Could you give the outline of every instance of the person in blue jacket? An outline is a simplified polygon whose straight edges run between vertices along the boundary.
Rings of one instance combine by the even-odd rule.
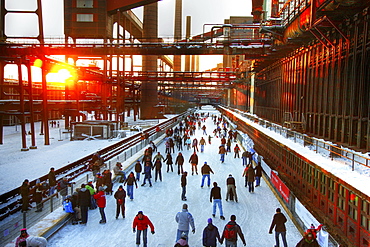
[[[202,240],[203,242],[203,246],[208,247],[216,247],[217,245],[217,240],[221,243],[220,235],[218,229],[215,225],[212,224],[212,218],[209,218],[208,221],[208,225],[204,228],[203,232],[203,236]]]
[[[151,162],[149,161],[147,161],[144,168],[144,180],[142,185],[140,186],[144,186],[146,184],[146,180],[150,181],[149,182],[150,187],[152,187],[152,184],[150,178],[152,177],[151,174],[152,167],[151,166]]]

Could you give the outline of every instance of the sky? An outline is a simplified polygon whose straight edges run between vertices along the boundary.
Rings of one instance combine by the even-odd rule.
[[[207,224],[207,219],[212,217],[214,225],[221,231],[233,213],[237,216],[236,221],[241,227],[249,247],[265,247],[274,245],[274,234],[267,234],[276,208],[282,207],[263,179],[260,187],[256,188],[254,193],[249,193],[244,184],[242,160],[238,158],[234,158],[232,154],[228,154],[225,159],[225,163],[220,162],[218,152],[220,138],[213,137],[211,146],[207,143],[204,153],[198,153],[199,161],[198,174],[205,160],[215,173],[211,175],[211,187],[205,186],[201,188],[201,175],[192,175],[189,162],[184,162],[184,170],[188,171],[187,201],[189,212],[193,215],[195,223],[195,234],[190,234],[189,241],[191,247],[202,247],[202,233]],[[56,247],[63,246],[68,247],[93,245],[97,247],[116,246],[135,246],[135,235],[132,231],[132,220],[140,209],[153,223],[155,227],[155,235],[148,234],[148,246],[155,247],[169,247],[174,246],[177,226],[174,215],[182,209],[180,178],[176,171],[178,167],[174,165],[174,172],[166,172],[165,164],[162,168],[163,181],[154,182],[154,171],[152,181],[154,187],[140,186],[134,190],[134,201],[126,199],[126,218],[115,219],[115,199],[108,194],[105,212],[107,219],[107,223],[103,225],[99,224],[100,216],[98,210],[90,210],[87,226],[69,224],[49,240],[48,247]],[[92,152],[108,143],[100,140],[92,141],[56,141],[59,137],[54,127],[51,135],[52,141],[50,146],[43,146],[39,143],[39,149],[22,152],[12,144],[7,151],[9,159],[1,160],[2,165],[1,169],[7,183],[16,187],[26,177],[32,180],[36,177],[47,173],[51,164],[57,168],[75,159],[75,155],[80,157]],[[214,219],[212,215],[212,204],[209,200],[210,191],[213,182],[217,182],[221,189],[223,210],[226,220],[221,220],[218,208]],[[283,213],[288,217],[287,228],[287,236],[288,246],[294,246],[301,239],[301,235],[283,208]],[[236,181],[238,202],[226,201],[226,180],[229,174],[233,175]],[[8,130],[6,147],[11,143],[15,143],[16,138]],[[209,134],[215,127],[210,117],[205,123]],[[143,150],[127,161],[122,163],[124,167],[137,159],[142,154]],[[209,106],[204,106],[200,112],[220,114]],[[30,235],[34,235],[44,222],[40,222],[37,227],[29,229]],[[183,149],[182,153],[187,161],[193,151]],[[158,151],[164,154],[166,150],[163,141],[158,147]],[[59,209],[50,218],[59,217],[64,212]],[[196,130],[195,137],[199,140],[202,135],[202,130]],[[21,173],[19,169],[28,170],[27,174]],[[171,157],[175,158],[178,153],[177,149]],[[114,191],[116,191],[119,184],[115,184]],[[10,149],[17,150],[11,154]],[[238,245],[242,246],[240,239]],[[233,148],[236,143],[231,143]],[[97,145],[95,150],[93,144]],[[1,184],[0,189],[5,185]],[[0,181],[5,181],[2,177]]]
[[[192,35],[197,35],[203,33],[203,24],[222,24],[224,20],[232,16],[251,16],[251,1],[245,0],[183,0],[183,35],[185,35],[185,24],[186,16],[192,16]],[[42,4],[44,24],[44,34],[46,38],[51,37],[55,38],[60,37],[63,42],[63,0],[42,0]],[[22,35],[37,36],[38,32],[37,23],[37,18],[35,14],[21,14],[23,18],[19,18],[20,14],[8,14],[6,17],[6,23],[5,32],[9,37],[13,36]],[[159,37],[167,38],[173,36],[174,30],[173,24],[174,16],[175,0],[165,0],[159,1],[158,18],[158,33]],[[9,10],[36,10],[36,0],[5,0],[5,7]],[[200,69],[203,70],[216,67],[217,63],[222,63],[222,56],[201,56],[200,61]],[[142,6],[133,10],[139,17],[142,21]],[[205,31],[210,31],[210,28]]]

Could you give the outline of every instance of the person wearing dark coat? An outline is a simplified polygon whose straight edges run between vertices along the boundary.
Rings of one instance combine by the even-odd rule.
[[[212,216],[215,217],[216,211],[217,204],[220,212],[220,219],[225,220],[225,218],[223,215],[222,203],[221,196],[221,188],[219,187],[218,186],[217,182],[214,182],[213,185],[214,186],[211,190],[210,195],[210,200],[211,204],[213,199],[213,211]]]
[[[198,175],[197,169],[198,161],[198,157],[196,152],[194,152],[189,159],[190,164],[191,162],[192,171],[192,175],[194,175],[194,169],[197,175]]]
[[[262,167],[260,162],[258,162],[256,167],[254,168],[255,172],[255,173],[256,186],[254,187],[258,187],[260,186],[260,182],[262,175]]]
[[[287,247],[286,236],[286,230],[285,223],[287,220],[285,216],[281,213],[281,209],[279,208],[277,208],[272,222],[269,230],[269,234],[272,234],[272,231],[275,226],[275,239],[276,243],[275,246],[278,247],[280,246],[279,241],[279,234],[280,236],[281,234],[284,247]]]
[[[134,199],[133,195],[134,185],[134,183],[136,188],[138,187],[137,184],[135,177],[133,172],[131,172],[128,177],[124,184],[125,186],[127,183],[127,194],[130,198],[132,200]]]
[[[146,180],[150,181],[149,182],[150,187],[152,187],[152,184],[150,178],[152,177],[151,174],[152,167],[151,166],[151,162],[149,161],[147,161],[144,168],[144,180],[142,185],[140,186],[144,186],[146,184]]]
[[[208,220],[208,225],[204,228],[203,233],[203,239],[202,237],[203,246],[208,247],[216,247],[217,245],[217,240],[221,243],[220,235],[217,227],[212,224],[212,220],[210,217]]]
[[[170,153],[167,153],[166,158],[165,157],[164,162],[166,162],[167,166],[167,174],[171,168],[171,172],[173,172],[173,165],[172,167],[173,162],[172,157]]]
[[[162,174],[161,172],[162,164],[160,159],[156,159],[154,165],[152,169],[156,170],[155,171],[155,181],[156,183],[158,176],[161,182],[162,180]]]
[[[181,152],[179,152],[178,156],[176,157],[175,166],[177,163],[178,167],[178,175],[182,174],[183,172],[183,168],[184,158]]]
[[[140,161],[141,160],[137,160],[136,164],[135,164],[136,180],[139,181],[140,181],[140,174],[142,171],[142,167]]]
[[[29,204],[29,199],[30,187],[29,180],[27,179],[25,179],[20,188],[20,193],[22,200],[22,212],[24,212],[28,210]]]
[[[307,234],[302,238],[300,242],[297,243],[296,247],[320,247],[320,246],[317,241],[314,237],[312,233],[309,233]]]
[[[115,191],[114,197],[116,200],[116,206],[117,204],[116,211],[116,218],[117,220],[121,210],[122,217],[125,218],[125,204],[126,192],[121,184],[116,192]]]
[[[233,246],[237,246],[237,238],[238,234],[239,236],[242,241],[244,246],[246,246],[246,242],[240,226],[236,223],[236,217],[235,215],[231,215],[230,217],[230,221],[226,224],[222,233],[221,239],[221,243],[223,243],[224,238],[225,240],[225,245],[226,247]],[[235,238],[229,239],[225,237],[225,233],[227,230],[233,227],[236,233]]]
[[[50,188],[49,189],[49,194],[48,194],[49,196],[54,194],[55,193],[55,189],[57,184],[56,177],[54,169],[54,167],[51,167],[49,172],[48,175],[49,184]]]
[[[40,179],[37,179],[35,188],[34,188],[35,190],[33,195],[33,199],[36,203],[36,211],[34,212],[41,212],[43,208],[42,197],[43,199],[43,187],[39,180]]]
[[[78,193],[78,204],[80,205],[81,213],[81,220],[80,224],[86,224],[88,220],[88,207],[90,206],[91,200],[90,191],[85,188],[85,184],[82,184],[81,187],[80,191]]]
[[[113,194],[112,187],[113,187],[112,178],[112,174],[110,170],[108,169],[106,169],[103,173],[104,176],[103,179],[104,182],[103,183],[105,186],[106,187],[105,190],[108,196],[109,194],[111,195]]]
[[[231,192],[233,195],[233,199],[234,197],[235,202],[238,202],[236,191],[236,187],[235,180],[232,176],[232,174],[229,174],[229,176],[226,181],[227,186],[226,201],[231,200]]]
[[[183,173],[181,177],[181,183],[182,191],[181,198],[184,202],[185,201],[187,200],[186,196],[186,192],[187,178],[187,173],[186,171],[184,172]]]

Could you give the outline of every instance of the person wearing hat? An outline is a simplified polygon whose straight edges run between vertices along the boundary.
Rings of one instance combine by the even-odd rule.
[[[225,246],[228,247],[235,247],[237,246],[238,234],[242,241],[244,246],[246,246],[246,243],[243,232],[242,232],[241,228],[236,222],[236,217],[235,215],[231,215],[230,217],[230,221],[225,225],[221,238],[221,243],[223,243],[224,238],[225,240]]]
[[[320,247],[317,240],[316,239],[311,232],[307,234],[305,232],[305,234],[301,240],[297,243],[296,247]]]
[[[135,216],[132,226],[134,234],[136,231],[136,245],[140,245],[140,237],[142,232],[143,234],[143,246],[146,247],[147,247],[147,231],[149,226],[152,234],[155,234],[155,231],[153,223],[150,220],[147,216],[143,214],[143,211],[139,211],[137,215]]]
[[[189,226],[191,226],[193,234],[195,233],[195,226],[194,219],[191,213],[188,212],[188,206],[187,204],[183,204],[182,211],[177,213],[175,219],[178,224],[178,228],[177,232],[176,241],[178,241],[181,237],[184,232],[188,239],[189,232]]]
[[[275,226],[275,239],[276,243],[275,246],[278,247],[280,246],[279,241],[279,234],[280,236],[281,234],[284,247],[287,247],[286,236],[286,228],[285,223],[287,220],[284,214],[282,213],[280,208],[277,208],[272,222],[269,230],[269,234],[272,234],[272,231]]]
[[[187,242],[187,238],[186,234],[182,233],[184,234],[181,234],[181,238],[178,240],[174,246],[175,247],[189,247],[189,246]]]
[[[208,179],[208,183],[207,184],[209,188],[210,186],[210,173],[214,174],[213,170],[210,167],[207,163],[208,162],[204,162],[204,164],[201,169],[202,177],[201,187],[205,186],[204,185],[204,181],[206,177]]]
[[[99,208],[99,211],[101,216],[101,220],[98,222],[102,224],[106,223],[106,218],[104,210],[106,206],[106,196],[104,190],[105,190],[103,186],[100,186],[98,192],[94,196],[95,199]]]
[[[17,237],[15,244],[15,247],[18,247],[20,242],[26,241],[26,240],[29,236],[28,232],[27,234],[27,230],[26,228],[22,228],[20,231],[20,235],[21,236]]]
[[[212,218],[209,218],[207,222],[208,222],[208,225],[204,228],[203,233],[202,242],[203,240],[203,246],[208,247],[213,247],[217,246],[217,240],[221,243],[220,235],[218,229],[215,225],[212,224]]]
[[[116,211],[116,218],[117,220],[121,210],[122,216],[124,219],[125,217],[125,204],[126,192],[121,184],[116,192],[115,191],[114,197],[116,200],[116,206],[117,204]]]

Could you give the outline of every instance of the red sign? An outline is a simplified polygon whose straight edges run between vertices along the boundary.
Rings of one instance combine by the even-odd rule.
[[[290,191],[288,187],[284,184],[274,171],[271,171],[271,181],[272,183],[279,192],[286,202],[289,203],[289,199]]]

